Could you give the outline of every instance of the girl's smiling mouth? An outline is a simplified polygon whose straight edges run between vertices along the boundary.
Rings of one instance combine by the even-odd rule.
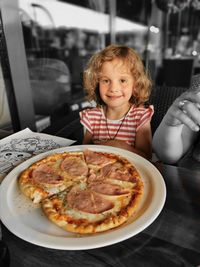
[[[118,95],[106,95],[106,97],[108,97],[110,99],[118,99],[122,97],[122,95],[116,96]]]

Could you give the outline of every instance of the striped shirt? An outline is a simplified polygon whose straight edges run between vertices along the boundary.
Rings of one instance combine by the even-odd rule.
[[[102,107],[100,108],[97,107],[83,110],[80,113],[80,121],[83,126],[93,135],[93,141],[94,143],[100,140],[104,141],[112,139],[125,141],[128,144],[134,146],[135,142],[136,134],[139,128],[147,122],[150,121],[152,116],[154,112],[153,106],[149,106],[148,108],[140,107],[135,107],[133,105],[125,117],[118,120],[113,120],[107,119],[107,121]]]

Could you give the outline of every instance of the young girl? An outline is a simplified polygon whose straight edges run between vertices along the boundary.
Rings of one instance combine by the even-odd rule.
[[[81,123],[86,129],[83,141],[83,144],[97,144],[113,146],[129,150],[149,159],[151,158],[152,148],[152,139],[150,121],[153,114],[153,106],[145,107],[145,103],[148,99],[151,91],[151,82],[144,70],[143,64],[141,60],[134,50],[128,47],[120,45],[110,45],[98,53],[92,56],[84,72],[84,86],[87,92],[89,100],[94,100],[98,106],[91,109],[86,109],[80,112]]]

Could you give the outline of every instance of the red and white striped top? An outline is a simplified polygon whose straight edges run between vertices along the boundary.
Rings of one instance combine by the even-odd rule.
[[[120,140],[124,141],[128,144],[134,146],[135,144],[135,139],[138,129],[148,121],[150,121],[154,111],[154,109],[152,105],[147,108],[141,107],[136,107],[132,106],[125,118],[121,118],[122,119],[117,120],[113,120],[107,119],[107,126],[106,125],[106,119],[102,108],[96,108],[98,107],[82,110],[80,113],[80,121],[83,126],[93,135],[93,142],[101,140],[108,140],[116,135],[115,140]],[[109,133],[107,129],[108,125]],[[123,123],[121,121],[124,119]],[[117,132],[119,128],[119,132]]]

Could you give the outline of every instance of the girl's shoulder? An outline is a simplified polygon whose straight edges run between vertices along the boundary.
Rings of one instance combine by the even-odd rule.
[[[85,115],[92,116],[97,115],[101,115],[102,113],[102,109],[99,107],[88,107],[80,111],[80,114]]]
[[[132,107],[130,111],[130,114],[134,114],[138,113],[136,114],[152,113],[152,114],[154,113],[154,109],[153,105],[150,105],[146,106],[142,105],[137,107],[133,106]]]

